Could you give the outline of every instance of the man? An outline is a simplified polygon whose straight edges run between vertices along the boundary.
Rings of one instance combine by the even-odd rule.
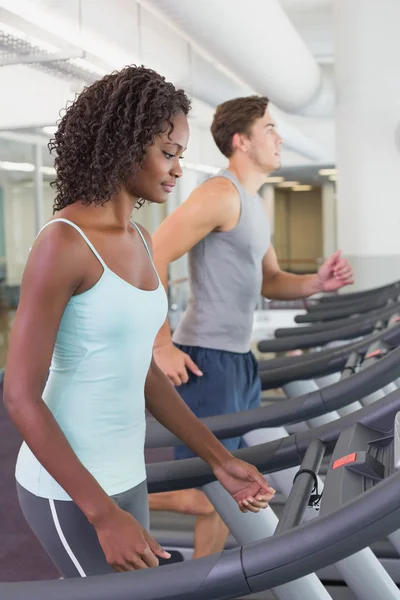
[[[270,243],[270,232],[264,208],[257,193],[269,174],[280,167],[280,149],[282,142],[268,108],[268,98],[253,96],[228,101],[217,108],[211,130],[218,148],[229,160],[228,168],[201,184],[180,207],[167,218],[153,236],[155,266],[164,285],[168,286],[168,264],[189,252],[189,271],[190,295],[188,307],[172,338],[167,320],[156,338],[154,356],[158,365],[168,376],[192,411],[199,417],[236,412],[260,406],[260,389],[256,360],[250,351],[253,316],[260,294],[269,299],[291,299],[307,297],[319,292],[336,290],[353,282],[351,268],[338,252],[329,258],[315,275],[293,275],[280,270],[274,248]],[[150,507],[154,510],[173,510],[197,515],[194,558],[222,550],[229,531],[200,489],[150,495]],[[243,446],[240,438],[223,441],[230,452]],[[194,455],[185,447],[178,447],[175,458],[186,458]]]

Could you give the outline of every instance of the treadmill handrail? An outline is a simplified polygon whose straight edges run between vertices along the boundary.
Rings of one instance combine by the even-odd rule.
[[[209,417],[201,419],[219,439],[241,436],[250,431],[264,427],[275,427],[300,422],[338,409],[378,390],[400,376],[400,348],[396,348],[387,355],[364,370],[360,371],[349,378],[343,379],[324,388],[290,399],[283,399],[281,403],[276,403],[263,407],[246,411]],[[178,446],[183,442],[158,422],[152,422],[147,425],[145,445],[148,448]]]
[[[378,307],[370,308],[367,311],[349,310],[347,314],[336,314],[336,316],[328,317],[324,314],[315,312],[316,313],[299,314],[294,317],[295,323],[300,324],[329,324],[342,321],[346,317],[357,318],[361,320],[362,317],[366,318],[375,312],[384,311],[393,304],[398,304],[398,300],[397,297],[395,301],[386,302],[382,305]]]
[[[366,351],[367,347],[349,348],[350,352],[346,351],[347,345],[342,347],[344,354],[337,353],[330,357],[319,357],[319,352],[314,354],[314,360],[306,361],[292,364],[287,366],[283,365],[272,369],[265,368],[260,370],[259,374],[261,381],[262,389],[275,389],[293,381],[313,379],[317,377],[321,377],[335,373],[343,369],[349,356],[353,351],[361,353]],[[372,336],[368,336],[365,340],[369,340],[369,344],[373,342]],[[399,330],[396,330],[396,338],[391,338],[398,340]],[[380,341],[384,341],[384,338],[376,338]],[[353,343],[348,345],[353,347]],[[399,345],[398,341],[395,345]]]
[[[372,331],[376,324],[379,319],[385,319],[391,316],[399,308],[394,304],[378,317],[375,316],[369,317],[359,323],[352,324],[352,320],[348,319],[348,324],[339,328],[326,330],[326,331],[308,334],[294,335],[290,337],[259,341],[258,346],[259,352],[275,352],[292,350],[297,349],[305,349],[327,344],[334,341],[352,339],[368,334]]]
[[[400,410],[400,390],[396,390],[385,397],[359,410],[321,426],[266,443],[232,452],[232,454],[254,465],[264,474],[272,473],[286,468],[299,466],[312,439],[320,439],[327,447],[327,452],[331,453],[342,431],[358,422],[376,429],[393,417],[393,423],[396,412]],[[146,465],[148,489],[150,493],[200,487],[216,480],[210,466],[199,457],[175,461],[167,461],[160,463],[153,463]]]
[[[382,318],[386,318],[388,314],[392,314],[398,311],[392,310],[394,306],[397,306],[398,310],[400,310],[400,303],[386,305],[385,307],[368,312],[364,314],[360,314],[353,317],[347,317],[330,321],[319,322],[308,325],[304,325],[281,328],[277,328],[275,332],[275,337],[279,338],[284,337],[322,332],[345,326],[361,323],[367,319],[375,318],[377,321]],[[294,320],[297,321],[297,316]]]
[[[368,335],[360,340],[336,347],[324,349],[316,353],[312,353],[295,356],[291,356],[277,357],[259,361],[259,368],[260,372],[271,372],[278,368],[284,367],[289,368],[305,364],[312,366],[315,363],[319,363],[320,360],[324,360],[328,363],[339,361],[337,365],[339,369],[344,366],[345,362],[351,353],[355,352],[364,353],[372,342],[379,341],[385,342],[390,345],[395,346],[400,345],[400,323]]]
[[[335,310],[339,308],[349,307],[352,306],[356,308],[361,304],[364,305],[364,302],[368,303],[372,303],[372,299],[379,299],[385,296],[387,300],[397,296],[399,292],[398,288],[392,288],[392,289],[381,292],[359,299],[349,299],[347,300],[343,297],[340,301],[327,303],[323,301],[317,301],[313,303],[309,303],[306,308],[308,312],[313,312],[319,310],[325,310],[330,309]]]
[[[242,548],[243,567],[249,587],[254,592],[278,586],[288,581],[288,570],[295,569],[295,576],[290,575],[290,580],[296,579],[349,556],[368,546],[373,542],[394,532],[400,527],[400,504],[398,498],[398,491],[400,483],[400,473],[395,473],[377,485],[330,514],[310,521],[282,534]]]
[[[372,310],[380,308],[386,305],[390,297],[386,296],[380,296],[371,300],[365,300],[359,303],[350,304],[346,306],[335,308],[323,308],[319,306],[310,307],[309,312],[303,315],[299,315],[296,322],[329,321],[356,314],[360,314],[368,312]]]
[[[395,289],[399,289],[400,285],[400,281],[397,281],[390,284],[388,284],[378,287],[351,293],[346,293],[342,294],[338,293],[334,295],[326,296],[322,296],[318,301],[325,304],[340,302],[341,300],[348,301],[352,299],[363,298],[371,295],[378,294],[391,288]]]

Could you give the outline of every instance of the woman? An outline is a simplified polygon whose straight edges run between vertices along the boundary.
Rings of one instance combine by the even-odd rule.
[[[16,471],[18,495],[26,519],[64,578],[158,566],[158,558],[170,557],[148,533],[149,522],[144,455],[145,407],[162,423],[209,463],[219,481],[237,501],[240,511],[264,509],[274,493],[256,468],[233,457],[187,407],[152,359],[153,341],[167,314],[167,297],[152,263],[150,234],[130,220],[134,208],[145,201],[164,203],[182,172],[179,162],[189,137],[187,117],[191,105],[185,94],[152,70],[131,65],[100,80],[82,92],[64,114],[50,147],[56,151],[55,211],[58,215],[44,226],[32,248],[23,278],[19,305],[12,333],[4,386],[4,402],[24,441],[18,457]]]

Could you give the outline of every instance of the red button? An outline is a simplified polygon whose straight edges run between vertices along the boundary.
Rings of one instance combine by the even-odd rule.
[[[334,462],[332,466],[332,470],[337,468],[356,461],[357,454],[356,453],[352,453],[350,454],[340,458],[335,461]]]
[[[369,359],[369,358],[380,355],[383,352],[379,349],[375,351],[374,351],[369,354],[365,356],[365,359]]]

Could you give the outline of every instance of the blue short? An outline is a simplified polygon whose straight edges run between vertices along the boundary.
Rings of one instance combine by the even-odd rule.
[[[195,415],[200,418],[243,411],[259,407],[261,395],[261,385],[258,373],[258,364],[252,352],[244,353],[238,353],[176,344],[177,347],[190,356],[203,373],[200,378],[189,371],[189,382],[176,388],[180,395]],[[228,450],[232,451],[246,446],[242,437],[220,440]],[[182,459],[197,456],[185,446],[177,446],[175,450],[175,459]]]

